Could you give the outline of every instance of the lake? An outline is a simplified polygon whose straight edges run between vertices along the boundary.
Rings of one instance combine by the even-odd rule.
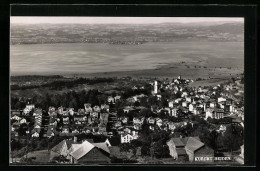
[[[10,69],[11,75],[36,74],[63,74],[86,73],[110,72],[121,71],[132,71],[149,69],[153,69],[163,65],[182,62],[182,61],[189,62],[205,61],[207,66],[235,67],[240,68],[244,68],[244,47],[243,42],[172,42],[170,43],[147,43],[139,45],[123,45],[80,43],[56,44],[42,44],[20,45],[11,45],[10,50]]]

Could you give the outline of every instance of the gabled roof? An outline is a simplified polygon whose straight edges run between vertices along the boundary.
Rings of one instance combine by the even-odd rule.
[[[70,155],[76,159],[77,160],[84,156],[86,154],[94,148],[95,146],[87,141],[84,141],[78,149],[70,153]]]
[[[105,152],[110,153],[110,152],[108,148],[106,143],[104,142],[100,143],[92,143],[92,144],[100,149],[104,150]]]
[[[173,143],[174,143],[176,147],[181,147],[182,145],[182,147],[186,145],[181,141],[181,138],[173,138],[171,139]]]
[[[81,147],[81,144],[71,144],[71,147],[70,147],[68,152],[71,153],[74,151],[75,151]]]
[[[187,154],[184,148],[177,148],[176,151],[179,157],[179,155],[186,155]]]
[[[201,141],[194,137],[189,137],[189,138],[186,144],[186,148],[189,149],[189,150],[194,152],[204,146],[204,142],[203,144]]]
[[[76,142],[73,140],[66,140],[67,147],[68,149],[74,144],[80,144],[80,142]]]
[[[62,150],[66,144],[66,140],[64,140],[62,141],[51,149],[53,151],[57,153],[61,153]]]

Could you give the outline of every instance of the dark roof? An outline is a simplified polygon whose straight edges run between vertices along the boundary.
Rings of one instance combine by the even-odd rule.
[[[107,144],[104,142],[100,143],[92,143],[94,146],[98,148],[103,150],[104,151],[108,153],[110,153],[110,149],[109,151]]]
[[[66,143],[66,140],[64,140],[62,141],[51,149],[53,151],[57,153],[61,153],[62,149]]]
[[[126,158],[127,157],[127,153],[122,151],[120,151],[120,147],[116,146],[110,146],[112,147],[108,147],[110,151],[110,155],[112,156],[116,156],[118,158]]]
[[[69,149],[72,145],[73,144],[80,144],[80,142],[74,142],[74,140],[66,140],[67,148]]]
[[[190,150],[194,152],[195,151],[199,149],[204,146],[204,142],[203,144],[201,141],[194,137],[189,137],[188,141],[187,142],[185,147]]]
[[[175,146],[178,147],[185,146],[185,145],[181,140],[181,138],[173,138],[171,139]]]
[[[176,153],[177,151],[178,156],[185,155],[187,154],[185,149],[183,148],[176,148]]]

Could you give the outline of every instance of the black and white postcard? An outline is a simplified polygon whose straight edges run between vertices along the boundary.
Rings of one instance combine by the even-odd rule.
[[[244,17],[132,17],[58,16],[10,16],[10,165],[17,165],[65,165],[128,164],[149,164],[172,165],[179,164],[192,165],[201,164],[214,165],[218,164],[243,165],[244,161]]]

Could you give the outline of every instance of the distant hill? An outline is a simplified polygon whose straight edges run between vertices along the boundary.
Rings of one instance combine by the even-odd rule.
[[[240,42],[244,41],[244,36],[243,38],[244,30],[243,23],[236,22],[232,23],[219,23],[221,22],[213,23],[208,22],[206,23],[191,23],[187,24],[175,23],[149,24],[77,24],[40,24],[36,25],[14,24],[11,25],[11,44],[31,44],[54,43],[112,43],[116,42],[116,44],[136,44],[148,42],[168,42],[200,40],[205,41],[219,41]]]

